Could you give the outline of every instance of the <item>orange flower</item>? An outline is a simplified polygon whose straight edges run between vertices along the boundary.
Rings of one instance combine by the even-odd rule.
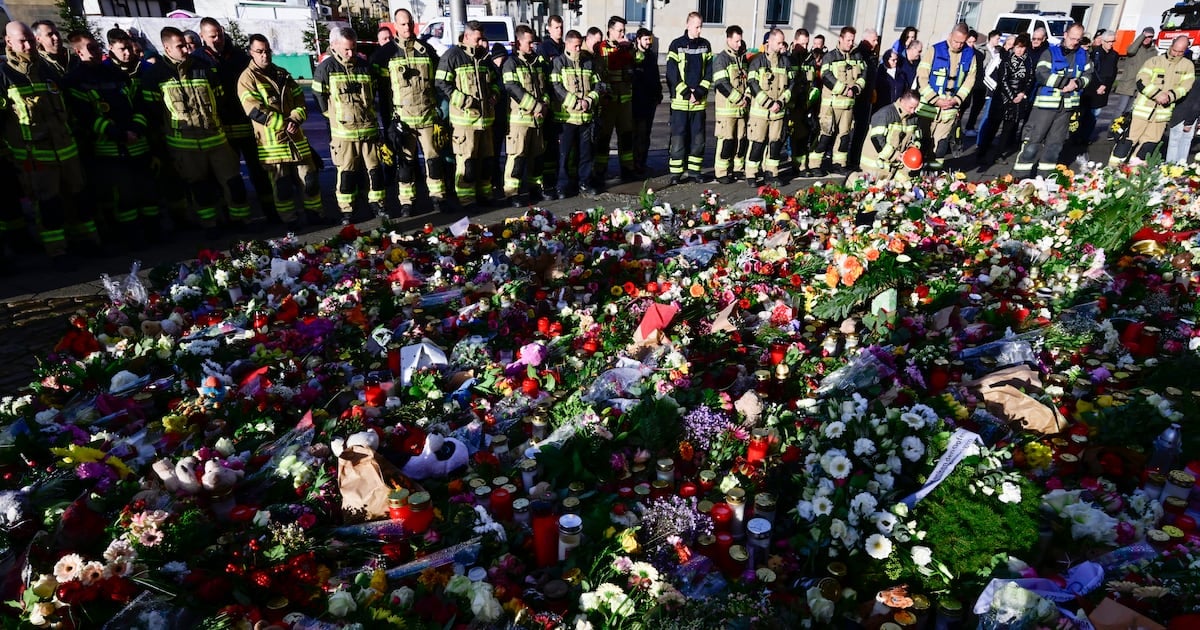
[[[864,271],[860,261],[855,256],[848,256],[839,263],[843,283],[847,286],[852,286]]]
[[[690,287],[689,291],[689,295],[694,298],[698,298],[703,297],[705,293],[705,289],[701,283],[693,283]]]
[[[839,276],[837,268],[833,265],[829,265],[824,278],[828,287],[832,288],[836,287],[839,281]]]
[[[892,237],[889,241],[887,247],[890,252],[897,254],[903,253],[906,247],[906,244],[904,240],[898,237]]]
[[[679,453],[681,458],[685,461],[691,461],[694,457],[694,448],[690,442],[686,441],[682,441],[679,446]]]
[[[872,262],[876,261],[879,257],[880,253],[876,248],[872,247],[867,249],[865,253],[865,257],[867,261]]]

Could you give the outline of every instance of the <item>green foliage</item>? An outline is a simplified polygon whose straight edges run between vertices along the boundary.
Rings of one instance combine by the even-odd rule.
[[[668,397],[644,399],[622,417],[623,431],[616,436],[618,441],[630,440],[634,444],[647,449],[652,453],[673,449],[682,437],[682,424],[679,420],[679,408],[675,402]]]
[[[55,5],[58,11],[59,19],[58,26],[63,40],[62,45],[67,46],[67,35],[72,32],[87,32],[99,39],[99,30],[93,27],[88,21],[86,17],[81,14],[74,12],[70,4],[69,0],[56,0]]]
[[[317,55],[321,54],[329,40],[329,28],[327,22],[314,22],[316,30],[307,29],[302,32],[303,36],[305,48],[308,52]]]
[[[225,28],[225,33],[229,44],[243,50],[247,49],[249,45],[249,35],[244,33],[241,29],[239,22],[235,20],[230,20]]]
[[[841,321],[860,308],[866,305],[879,294],[890,288],[912,287],[922,278],[919,265],[899,262],[895,254],[886,251],[875,261],[870,263],[867,269],[854,285],[849,287],[840,287],[836,293],[815,305],[812,310],[812,315],[821,319],[833,321]]]
[[[1159,166],[1163,159],[1156,153],[1144,167],[1135,171],[1127,180],[1122,179],[1113,182],[1122,194],[1107,195],[1099,205],[1088,209],[1085,215],[1071,231],[1074,244],[1078,246],[1075,251],[1082,252],[1082,246],[1086,244],[1109,251],[1120,251],[1138,230],[1142,228],[1150,212],[1151,191],[1160,184],[1161,176]]]
[[[968,457],[930,494],[917,505],[915,514],[927,533],[924,543],[932,549],[933,557],[944,564],[955,578],[949,579],[938,571],[929,571],[920,578],[927,591],[952,589],[973,593],[971,583],[984,581],[995,567],[1009,554],[1020,555],[1033,548],[1038,541],[1038,490],[1026,480],[1020,480],[1022,501],[1014,503],[1002,503],[995,494],[987,495],[979,491],[975,485],[975,457]]]

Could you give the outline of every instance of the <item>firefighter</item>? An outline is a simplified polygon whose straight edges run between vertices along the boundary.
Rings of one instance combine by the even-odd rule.
[[[970,29],[965,23],[959,23],[953,29],[947,40],[936,43],[925,50],[917,70],[917,85],[921,95],[921,104],[918,109],[919,121],[922,126],[922,137],[926,138],[924,151],[924,165],[933,171],[944,167],[944,159],[949,153],[953,133],[957,126],[961,106],[974,88],[976,73],[974,59],[975,47],[965,45]]]
[[[470,210],[477,201],[483,205],[489,205],[493,193],[492,175],[495,159],[492,140],[492,128],[499,81],[487,49],[480,46],[483,35],[481,23],[473,20],[466,23],[461,44],[450,49],[440,61],[436,77],[437,88],[450,103],[450,121],[453,128],[452,148],[456,159],[455,188],[459,203]]]
[[[42,57],[53,69],[58,78],[62,79],[79,65],[80,59],[72,53],[71,47],[62,41],[62,37],[55,23],[49,20],[40,20],[33,23],[32,27],[37,43],[38,52]]]
[[[672,41],[668,49],[666,71],[666,79],[671,98],[669,158],[669,167],[672,185],[689,181],[702,181],[700,173],[706,144],[706,114],[707,98],[711,83],[713,49],[708,41],[700,36],[703,20],[699,13],[692,11],[687,17],[685,34]]]
[[[766,171],[770,176],[769,186],[780,187],[779,174],[784,142],[787,136],[786,121],[789,101],[792,97],[794,82],[784,34],[781,29],[772,29],[763,53],[755,57],[750,66],[748,82],[748,88],[751,101],[748,134],[750,146],[745,168],[746,180],[752,186],[757,187],[765,184],[761,172]]]
[[[220,23],[210,17],[201,19],[200,37],[204,45],[194,53],[207,58],[216,70],[222,85],[222,95],[218,100],[218,108],[230,145],[245,162],[248,175],[258,197],[260,208],[268,222],[276,224],[283,222],[271,194],[271,180],[258,158],[259,153],[251,123],[238,100],[238,82],[242,73],[251,61],[246,51],[231,43]]]
[[[1055,170],[1058,158],[1068,134],[1071,115],[1080,106],[1080,93],[1092,79],[1092,65],[1086,50],[1078,44],[1085,30],[1082,25],[1074,24],[1065,31],[1060,44],[1050,45],[1035,62],[1035,88],[1033,105],[1024,129],[1023,144],[1011,174],[1017,178],[1032,178],[1037,171],[1047,175]]]
[[[811,119],[819,108],[821,86],[812,54],[808,49],[810,39],[809,32],[805,29],[798,29],[795,33],[790,58],[793,76],[792,96],[789,102],[790,111],[788,116],[789,136],[791,158],[798,177],[812,177],[810,166],[810,148],[815,129]]]
[[[144,249],[147,239],[159,238],[159,220],[156,185],[142,177],[150,165],[150,146],[148,140],[151,102],[144,99],[134,88],[128,75],[112,61],[101,61],[101,46],[90,33],[78,32],[69,35],[70,44],[80,62],[67,76],[69,100],[79,134],[80,144],[89,161],[89,187],[102,218],[113,219],[119,235],[132,250]]]
[[[554,115],[562,130],[559,142],[559,187],[557,198],[566,198],[578,185],[581,193],[591,195],[596,192],[590,185],[593,164],[592,145],[592,136],[594,108],[599,98],[597,76],[595,72],[592,59],[581,50],[583,37],[578,31],[572,30],[566,34],[564,53],[555,59],[549,79],[554,92]],[[574,178],[568,166],[569,158],[573,150],[578,157],[578,168]]]
[[[510,101],[506,145],[507,160],[504,172],[504,193],[514,207],[521,207],[529,201],[529,196],[524,192],[527,188],[530,194],[540,194],[542,187],[545,120],[549,117],[549,81],[545,71],[544,61],[534,50],[534,33],[527,25],[519,25],[515,31],[517,49],[504,63],[502,74],[505,90]]]
[[[274,204],[281,218],[292,231],[300,227],[293,208],[296,196],[302,197],[306,218],[310,224],[324,223],[317,165],[310,145],[301,127],[307,116],[307,108],[302,90],[290,73],[273,63],[270,43],[262,34],[252,34],[249,39],[250,63],[240,76],[237,85],[238,97],[248,118],[252,122],[257,148],[257,159],[267,169],[273,188]]]
[[[1168,53],[1150,58],[1143,64],[1136,77],[1137,96],[1135,97],[1128,137],[1117,142],[1109,159],[1109,166],[1117,166],[1127,160],[1134,166],[1142,165],[1156,150],[1166,131],[1176,103],[1182,100],[1193,87],[1195,76],[1194,63],[1185,57],[1189,44],[1189,36],[1181,35],[1174,38]]]
[[[250,214],[245,184],[242,178],[237,155],[229,144],[220,119],[219,100],[223,94],[222,84],[217,78],[215,68],[202,56],[188,55],[183,33],[174,27],[164,27],[160,33],[164,59],[154,65],[154,72],[147,80],[147,86],[161,94],[163,105],[161,117],[165,142],[175,170],[190,189],[197,217],[210,239],[218,236],[217,219],[218,193],[210,183],[210,177],[219,183],[227,205],[230,223],[235,228],[247,228]]]
[[[602,92],[595,149],[593,176],[599,184],[605,181],[608,167],[611,137],[616,130],[621,181],[630,181],[635,178],[633,167],[633,140],[632,75],[634,63],[634,52],[632,43],[625,37],[626,20],[618,16],[611,16],[607,26],[607,40],[600,43],[595,50],[597,71],[607,90]]]
[[[67,216],[83,187],[83,175],[77,146],[69,126],[63,91],[56,72],[34,49],[34,34],[24,23],[13,21],[5,26],[6,59],[0,70],[0,130],[11,160],[18,166],[25,196],[35,202],[37,207],[37,227],[42,243],[56,270],[70,270],[74,265],[67,256]],[[96,234],[94,222],[84,221],[91,226],[90,233]]]
[[[916,113],[922,100],[921,94],[913,90],[906,90],[893,104],[884,106],[872,116],[860,163],[861,170],[864,174],[877,180],[898,178],[904,169],[903,154],[912,147],[919,147],[922,133]]]
[[[356,38],[354,30],[348,27],[338,27],[330,31],[330,54],[314,71],[312,89],[319,108],[330,122],[330,158],[337,171],[335,195],[343,226],[352,223],[354,202],[360,165],[366,169],[368,187],[367,200],[373,215],[383,217],[386,186],[379,151],[379,135],[374,108],[374,83],[368,64],[355,54]]]
[[[743,54],[743,32],[740,26],[732,25],[726,28],[726,49],[715,56],[712,63],[712,85],[716,92],[715,101],[715,122],[716,153],[714,163],[714,173],[720,183],[729,185],[734,179],[734,173],[740,173],[746,170],[747,130],[746,114],[749,103],[749,95],[747,89],[747,66]]]
[[[857,96],[866,88],[866,67],[854,45],[856,30],[849,25],[841,29],[837,47],[824,55],[822,63],[822,92],[819,118],[821,134],[813,152],[809,155],[809,164],[815,177],[824,175],[821,164],[826,155],[830,154],[831,172],[838,174],[848,174],[847,165],[852,138],[853,110]]]
[[[398,192],[401,218],[411,216],[420,166],[418,162],[418,145],[424,158],[426,184],[435,212],[442,211],[446,193],[444,177],[445,162],[442,158],[445,148],[442,134],[435,133],[441,116],[435,80],[439,62],[435,49],[415,38],[415,24],[410,12],[404,9],[395,11],[394,22],[396,37],[392,45],[394,51],[384,62],[381,92],[392,107],[385,115],[390,140],[396,153]]]

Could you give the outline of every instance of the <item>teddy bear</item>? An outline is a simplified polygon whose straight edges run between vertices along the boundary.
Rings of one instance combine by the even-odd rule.
[[[170,460],[166,458],[157,460],[151,467],[167,490],[174,493],[197,494],[202,488],[201,482],[196,473],[196,468],[200,461],[193,456],[188,456],[179,460],[176,464],[172,465]]]
[[[362,431],[345,438],[335,438],[330,445],[333,453],[335,457],[339,457],[345,449],[351,448],[355,446],[365,446],[369,448],[373,451],[378,451],[379,447],[379,438],[378,434],[372,431]]]

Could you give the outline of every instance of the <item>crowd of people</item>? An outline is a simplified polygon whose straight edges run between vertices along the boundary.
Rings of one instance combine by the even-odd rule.
[[[684,34],[667,44],[662,74],[653,33],[643,28],[628,37],[625,20],[616,15],[600,28],[565,32],[562,17],[552,15],[541,38],[528,25],[517,26],[512,50],[486,41],[480,23],[467,22],[460,41],[441,55],[416,37],[413,16],[402,8],[378,34],[380,48],[369,58],[358,52],[357,34],[350,28],[333,28],[327,56],[315,69],[310,89],[329,126],[336,201],[342,224],[351,223],[361,183],[372,215],[385,216],[388,184],[397,183],[397,216],[409,217],[418,198],[429,198],[436,212],[509,202],[515,206],[601,191],[608,180],[613,136],[622,181],[645,179],[655,110],[666,99],[670,124],[668,170],[672,183],[702,181],[710,99],[715,117],[713,174],[719,183],[780,184],[784,176],[893,178],[945,167],[945,160],[973,148],[981,169],[1014,155],[1013,175],[1024,178],[1054,170],[1069,146],[1086,146],[1098,137],[1097,116],[1113,97],[1125,123],[1108,163],[1142,163],[1165,142],[1167,160],[1186,161],[1200,108],[1186,36],[1178,39],[1160,56],[1151,28],[1122,57],[1113,50],[1114,35],[1101,32],[1090,42],[1079,24],[1071,25],[1055,45],[1043,29],[1005,39],[996,31],[983,38],[963,24],[929,46],[909,27],[891,48],[881,51],[878,32],[844,27],[829,50],[822,35],[770,29],[758,53],[749,56],[741,27],[727,26],[720,51],[702,36],[702,16],[689,13]],[[106,32],[107,52],[90,32],[71,32],[63,43],[53,22],[9,23],[5,29],[6,59],[0,71],[0,126],[3,134],[0,230],[14,252],[26,252],[39,241],[60,270],[74,266],[72,253],[103,254],[106,242],[136,249],[162,236],[161,207],[178,227],[206,232],[255,229],[243,162],[266,221],[294,226],[335,222],[322,210],[318,158],[302,129],[309,109],[300,83],[272,61],[271,41],[251,34],[246,50],[230,42],[219,21],[204,17],[198,33],[167,27],[160,32],[161,53],[119,27]]]

